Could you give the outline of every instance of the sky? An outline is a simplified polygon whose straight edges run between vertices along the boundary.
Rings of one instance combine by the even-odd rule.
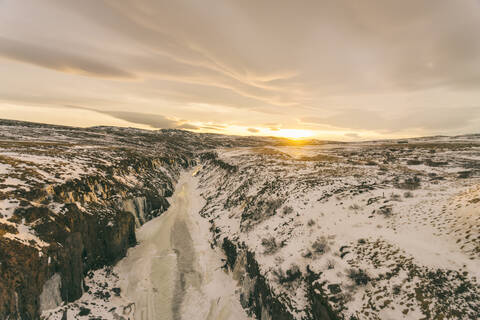
[[[79,126],[109,125],[137,127],[146,129],[171,128],[230,134],[299,137],[310,136],[323,139],[353,140],[480,132],[480,0],[297,0],[224,0],[220,1],[192,0],[0,0],[0,118]]]

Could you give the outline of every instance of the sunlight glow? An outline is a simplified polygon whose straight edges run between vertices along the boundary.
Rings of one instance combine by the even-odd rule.
[[[279,130],[271,132],[273,136],[282,137],[292,139],[301,139],[311,137],[315,135],[315,132],[309,130],[295,129],[281,129]]]

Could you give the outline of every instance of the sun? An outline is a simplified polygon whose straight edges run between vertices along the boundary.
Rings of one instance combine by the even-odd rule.
[[[295,129],[281,129],[274,132],[274,135],[280,137],[292,139],[300,139],[312,137],[314,134],[314,132],[309,130]]]

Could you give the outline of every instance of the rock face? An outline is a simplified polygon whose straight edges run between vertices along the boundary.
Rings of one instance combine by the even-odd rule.
[[[32,200],[24,207],[17,208],[9,221],[21,221],[27,225],[31,225],[36,235],[49,245],[40,249],[4,237],[0,238],[0,256],[2,276],[0,287],[2,306],[0,306],[0,318],[17,317],[24,319],[35,319],[39,317],[40,297],[45,288],[46,281],[54,277],[60,278],[60,295],[62,301],[72,301],[79,298],[83,292],[83,278],[88,270],[112,264],[125,255],[128,248],[136,243],[135,234],[135,226],[141,224],[169,208],[166,198],[148,191],[142,196],[130,198],[116,198],[112,201],[98,202],[94,189],[82,180],[75,184],[63,188],[57,187],[53,198],[57,201],[67,202],[67,197],[76,201],[64,204],[61,214],[54,214],[45,206],[34,206]],[[142,203],[129,211],[125,203]],[[163,191],[164,194],[171,194],[171,189]],[[100,184],[96,181],[97,185],[107,186],[108,183]],[[102,194],[107,200],[109,195]]]
[[[2,238],[0,245],[0,258],[2,262],[0,269],[2,275],[2,279],[0,285],[0,317],[3,319],[11,318],[16,319],[33,319],[38,318],[39,300],[43,285],[47,280],[48,270],[47,261],[38,256],[38,251],[35,249],[12,240]]]
[[[244,246],[238,247],[231,241],[227,238],[223,238],[222,248],[226,256],[226,266],[231,272],[234,279],[237,280],[241,289],[241,302],[243,307],[252,315],[258,319],[275,320],[273,319],[288,320],[296,319],[288,309],[288,304],[272,291],[268,282],[265,277],[261,274],[259,266],[254,253],[250,251]],[[340,318],[331,309],[325,297],[322,293],[322,288],[314,283],[318,278],[314,273],[310,271],[305,280],[309,285],[308,292],[309,304],[308,311],[302,319],[307,320],[334,320]]]
[[[294,317],[272,292],[268,284],[265,279],[261,274],[253,253],[243,248],[237,248],[229,239],[224,238],[222,247],[227,257],[227,265],[235,280],[237,280],[241,288],[241,304],[251,315],[255,315],[256,319],[263,319],[270,320],[274,319],[285,320],[292,320]]]
[[[180,171],[194,164],[194,157],[179,145],[168,148],[168,144],[160,144],[151,136],[147,139],[130,132],[110,133],[106,130],[80,132],[76,129],[29,126],[24,127],[23,134],[35,135],[32,131],[40,131],[43,135],[39,141],[17,136],[4,144],[0,154],[0,164],[11,170],[0,180],[0,298],[0,319],[38,319],[42,309],[51,308],[62,302],[69,302],[79,298],[84,291],[84,276],[90,270],[113,264],[125,255],[128,248],[136,244],[135,228],[165,211],[169,205],[167,198],[171,196]],[[3,128],[3,134],[18,127],[18,123]],[[66,136],[62,140],[55,136],[61,132]]]

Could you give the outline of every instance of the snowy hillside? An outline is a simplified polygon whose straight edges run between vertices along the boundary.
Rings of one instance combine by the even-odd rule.
[[[162,313],[166,318],[191,319],[195,316],[217,319],[411,319],[477,319],[480,311],[480,136],[436,137],[356,143],[336,143],[311,140],[303,143],[274,138],[241,137],[194,133],[178,130],[147,131],[127,128],[99,127],[85,129],[0,120],[0,314],[0,318],[91,319],[155,319]]]
[[[218,149],[218,159],[230,165],[234,169],[227,171],[207,162],[201,173],[201,186],[207,204],[200,213],[212,222],[213,240],[220,246],[224,238],[254,253],[262,274],[296,319],[312,317],[311,287],[315,288],[316,294],[325,296],[332,310],[344,319],[476,319],[480,313],[480,140],[478,136],[434,139],[416,139],[407,143],[381,142],[319,146]]]

